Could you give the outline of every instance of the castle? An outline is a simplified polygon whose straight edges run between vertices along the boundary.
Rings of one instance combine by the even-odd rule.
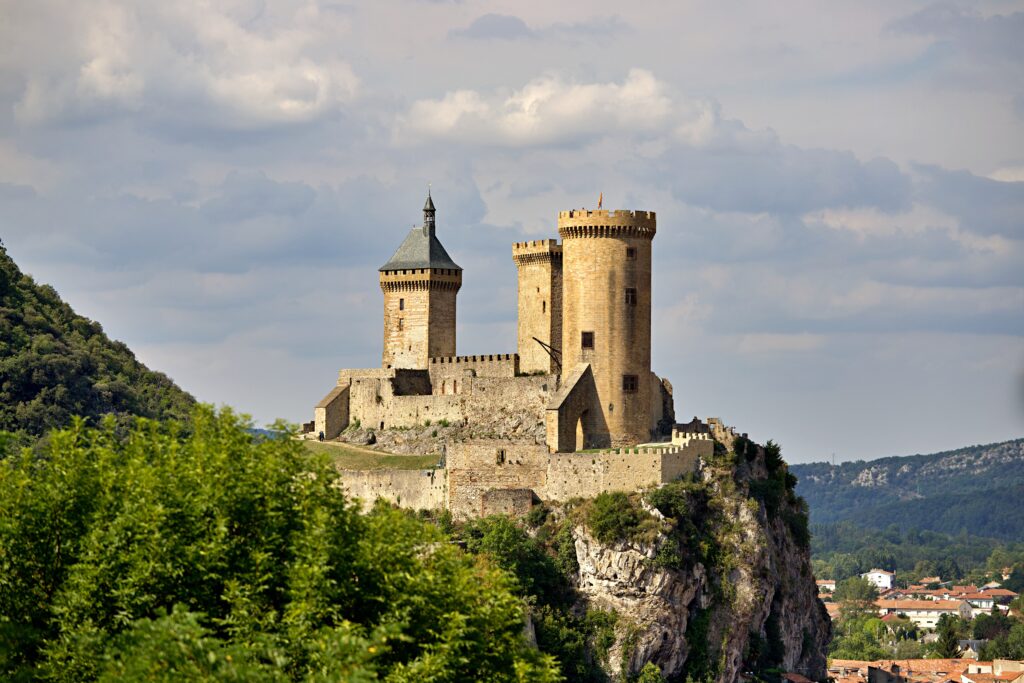
[[[511,254],[518,271],[517,352],[467,356],[456,354],[456,309],[463,274],[437,237],[436,208],[428,192],[422,226],[413,228],[379,273],[384,305],[384,336],[381,368],[340,370],[336,384],[314,409],[312,432],[332,440],[352,425],[382,430],[431,424],[485,425],[511,409],[543,426],[543,440],[502,437],[467,439],[445,444],[444,466],[435,470],[345,471],[343,479],[353,494],[367,501],[381,496],[413,508],[447,508],[460,517],[498,512],[521,513],[539,500],[564,500],[614,489],[632,490],[665,482],[695,468],[697,460],[712,453],[714,439],[730,441],[733,433],[716,420],[675,426],[672,386],[651,371],[651,307],[652,243],[656,233],[655,212],[620,210],[571,210],[558,213],[560,244],[554,239],[514,243]]]

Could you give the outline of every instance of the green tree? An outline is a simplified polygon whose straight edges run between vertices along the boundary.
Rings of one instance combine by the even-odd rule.
[[[437,528],[381,504],[364,516],[344,497],[335,469],[290,438],[254,438],[235,414],[200,406],[193,415],[187,436],[177,424],[138,420],[126,435],[112,417],[95,430],[77,419],[69,429],[51,434],[45,452],[23,451],[0,458],[0,679],[61,681],[122,680],[329,680],[452,681],[456,680],[551,681],[560,678],[554,659],[528,647],[523,637],[524,610],[515,579],[484,556],[471,556],[449,542]]]
[[[959,647],[959,636],[957,629],[955,620],[946,615],[942,615],[939,620],[936,631],[938,638],[932,646],[932,652],[935,657],[942,658],[957,658],[962,655],[962,651]]]

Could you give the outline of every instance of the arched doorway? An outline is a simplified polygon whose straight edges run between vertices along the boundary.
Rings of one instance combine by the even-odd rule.
[[[587,421],[589,418],[589,411],[585,410],[581,413],[577,423],[576,430],[575,451],[583,451],[587,446],[588,439],[587,436]]]

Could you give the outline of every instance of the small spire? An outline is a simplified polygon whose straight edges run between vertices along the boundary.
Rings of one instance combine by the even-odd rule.
[[[597,205],[597,209],[601,209],[603,205],[603,191],[599,193],[598,207]]]
[[[433,237],[435,230],[435,208],[432,200],[429,182],[428,185],[428,196],[423,210],[424,220],[423,230],[425,235]]]
[[[428,196],[426,202],[424,206],[424,212],[434,212],[435,210],[434,203],[433,205],[431,194],[430,183],[428,183]]]

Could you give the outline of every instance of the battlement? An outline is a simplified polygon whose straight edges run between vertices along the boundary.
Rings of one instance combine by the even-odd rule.
[[[610,237],[623,235],[653,239],[656,232],[656,214],[652,211],[630,210],[594,210],[580,209],[559,212],[558,221],[559,233],[563,240],[581,237]]]
[[[518,354],[510,353],[503,354],[489,354],[462,356],[434,357],[429,359],[429,371],[433,374],[440,374],[449,375],[470,370],[477,376],[484,377],[514,377],[518,374],[520,358]]]
[[[582,209],[559,211],[559,220],[570,219],[609,220],[611,221],[628,220],[653,221],[657,218],[654,211],[632,210],[608,210],[600,209],[596,210]]]
[[[524,253],[533,253],[541,251],[556,251],[560,252],[561,248],[556,239],[547,239],[545,240],[536,240],[513,243],[513,254]]]

